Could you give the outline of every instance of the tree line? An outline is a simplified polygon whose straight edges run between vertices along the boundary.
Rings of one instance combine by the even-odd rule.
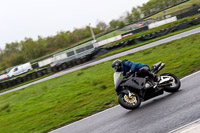
[[[145,3],[141,6],[133,7],[131,11],[126,13],[125,16],[121,16],[120,19],[114,19],[109,23],[112,28],[121,27],[125,26],[123,25],[131,24],[139,20],[140,20],[145,17],[149,16],[162,10],[172,6],[180,3],[185,1],[187,0],[149,0],[149,2]]]
[[[37,40],[33,40],[32,38],[26,38],[23,40],[19,42],[15,42],[9,43],[6,44],[5,49],[0,49],[0,70],[3,70],[12,66],[18,65],[39,58],[39,57],[47,55],[56,51],[62,49],[72,46],[90,38],[91,38],[90,26],[85,26],[87,27],[76,29],[75,28],[72,32],[70,31],[64,31],[58,32],[55,36],[51,36],[45,37],[38,36]],[[93,27],[94,34],[96,35],[104,33],[115,28],[120,28],[139,20],[146,16],[148,16],[163,9],[184,1],[185,0],[150,0],[150,1],[146,3],[141,6],[135,7],[133,7],[131,12],[126,12],[128,13],[124,16],[123,16],[118,19],[114,19],[109,22],[109,24],[104,23],[106,22],[101,21],[97,23],[96,27]]]

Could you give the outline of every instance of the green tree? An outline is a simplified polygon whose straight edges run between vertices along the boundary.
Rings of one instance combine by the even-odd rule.
[[[133,20],[135,21],[139,20],[141,15],[137,8],[133,8],[132,11]]]
[[[116,28],[118,25],[118,21],[113,19],[113,20],[110,21],[109,24],[111,28]]]
[[[130,24],[134,22],[134,19],[132,14],[128,12],[127,13],[126,18],[125,19],[126,23]]]
[[[117,24],[119,28],[121,28],[125,26],[125,22],[123,21],[118,21],[118,24]]]
[[[22,48],[22,52],[23,52],[25,57],[23,57],[27,60],[31,60],[39,57],[45,54],[43,54],[44,48],[45,47],[41,45],[34,41],[30,38],[25,38],[25,41],[22,41],[23,46]]]
[[[16,42],[13,42],[9,44],[6,44],[5,48],[5,52],[4,53],[9,55],[11,53],[16,53],[21,51],[22,45],[20,43]]]

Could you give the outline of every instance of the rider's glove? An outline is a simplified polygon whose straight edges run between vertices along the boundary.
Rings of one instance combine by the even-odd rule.
[[[132,75],[132,71],[130,69],[130,71],[126,73],[127,78],[128,77]]]

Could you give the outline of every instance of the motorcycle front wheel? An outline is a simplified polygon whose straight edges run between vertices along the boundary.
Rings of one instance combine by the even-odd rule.
[[[167,86],[164,86],[164,90],[167,92],[171,92],[170,93],[178,91],[181,85],[181,83],[179,79],[173,74],[169,73],[165,73],[160,76],[170,76],[172,78],[171,85]]]
[[[138,94],[133,92],[131,92],[131,97],[130,97],[126,94],[122,93],[118,95],[118,101],[121,106],[127,109],[131,110],[135,109],[139,107],[141,103],[141,100]]]

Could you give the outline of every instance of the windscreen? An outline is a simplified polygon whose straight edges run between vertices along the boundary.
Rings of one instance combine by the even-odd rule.
[[[119,79],[121,79],[120,75],[121,77],[121,72],[115,72],[114,75],[114,81],[115,87]]]

